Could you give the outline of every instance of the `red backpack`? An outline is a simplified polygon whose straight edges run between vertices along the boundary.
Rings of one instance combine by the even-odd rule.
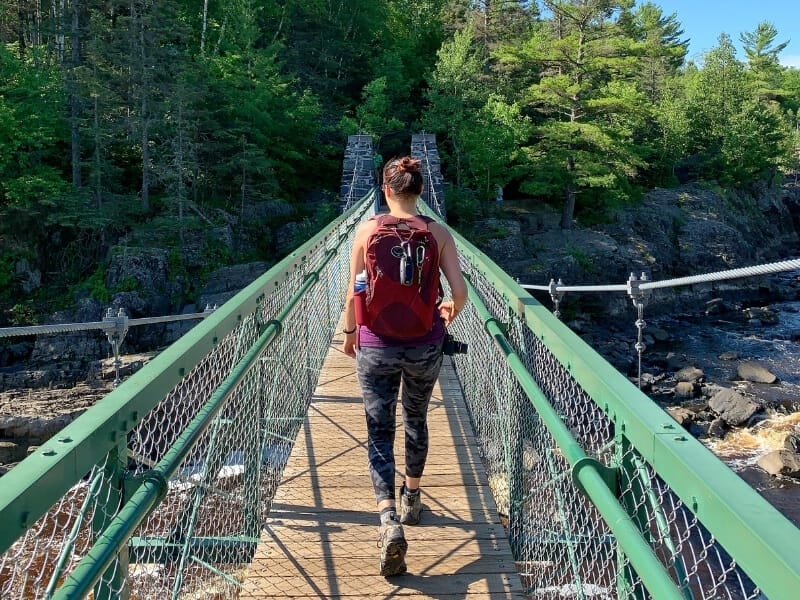
[[[366,263],[367,279],[365,323],[376,334],[397,339],[421,338],[432,330],[435,311],[441,297],[438,244],[428,225],[433,219],[421,216],[403,219],[389,215],[374,217],[378,226],[368,239],[366,249]]]

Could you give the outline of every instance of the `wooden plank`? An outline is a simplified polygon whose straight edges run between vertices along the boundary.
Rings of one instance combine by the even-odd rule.
[[[378,527],[378,517],[374,512],[352,511],[343,511],[339,513],[328,513],[321,519],[319,515],[296,513],[275,514],[262,532],[261,541],[257,555],[270,545],[294,542],[296,548],[323,543],[360,540],[368,542],[370,551],[375,555]],[[502,545],[507,547],[505,530],[501,524],[471,521],[442,520],[439,525],[431,523],[423,513],[421,525],[405,527],[408,537],[419,541],[456,539],[460,540],[479,539],[497,540]]]
[[[367,599],[400,597],[412,599],[421,598],[451,599],[464,598],[489,598],[494,599],[507,598],[524,599],[516,574],[487,574],[457,573],[424,575],[411,573],[391,578],[360,576],[342,576],[335,572],[326,577],[315,579],[298,568],[296,576],[291,578],[281,575],[263,578],[257,582],[247,581],[240,594],[240,598],[336,598]]]
[[[317,479],[308,477],[293,480],[289,485],[280,485],[273,504],[273,510],[277,508],[285,501],[302,506],[308,510],[323,510],[327,511],[348,510],[361,510],[368,511],[375,509],[375,501],[371,494],[367,496],[363,494],[364,488],[369,486],[369,480],[364,480],[361,488],[351,488],[340,486],[323,487],[319,485]],[[421,490],[421,499],[424,511],[442,512],[469,509],[473,511],[482,510],[497,512],[494,501],[485,491],[484,486],[456,486],[438,487],[424,486]]]
[[[281,485],[288,483],[296,477],[309,477],[315,485],[322,489],[331,488],[358,488],[369,487],[370,483],[365,464],[360,473],[330,471],[324,472],[315,471],[312,475],[308,469],[297,470],[294,475],[285,472]],[[484,477],[475,478],[464,477],[460,472],[442,473],[435,474],[426,471],[422,484],[424,497],[429,492],[431,487],[459,486],[466,488],[473,486],[485,486],[488,482],[483,472],[475,473]],[[399,472],[396,476],[398,483],[402,480]]]
[[[430,449],[422,484],[423,510],[420,525],[403,527],[410,546],[406,557],[409,573],[387,579],[379,576],[379,550],[376,546],[379,520],[368,470],[365,418],[353,360],[341,353],[339,344],[329,352],[308,413],[284,472],[254,559],[245,576],[240,598],[367,598],[396,596],[411,600],[419,598],[525,598],[508,542],[488,485],[459,384],[447,361],[429,406]],[[402,419],[398,410],[395,456],[397,461],[396,485],[399,489],[404,469]]]
[[[501,557],[505,560],[511,557],[510,551],[498,542],[497,537],[465,537],[460,531],[447,536],[445,528],[438,530],[439,535],[435,536],[424,528],[416,527],[407,536],[411,547],[415,556],[437,557],[459,553],[475,556],[490,553],[495,557]],[[375,559],[375,535],[366,537],[338,539],[334,540],[320,538],[313,543],[293,544],[292,556],[314,559],[329,556],[342,556]],[[277,543],[263,545],[256,555],[256,559],[286,558],[288,547]],[[280,541],[291,542],[297,538],[281,536]]]

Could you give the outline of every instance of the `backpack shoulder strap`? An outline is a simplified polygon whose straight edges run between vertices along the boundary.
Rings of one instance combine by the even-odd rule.
[[[378,227],[385,226],[389,226],[396,225],[404,221],[397,217],[387,214],[373,215],[369,220],[373,220],[377,223]]]
[[[375,220],[379,227],[384,226],[390,226],[405,225],[410,229],[420,230],[425,231],[429,230],[428,224],[435,221],[433,218],[422,215],[417,215],[413,217],[405,218],[396,217],[389,214],[383,214],[370,217],[370,220]]]

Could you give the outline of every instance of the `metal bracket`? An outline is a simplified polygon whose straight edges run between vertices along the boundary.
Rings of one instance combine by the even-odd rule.
[[[559,310],[560,303],[564,296],[564,292],[558,291],[557,288],[564,285],[562,280],[560,278],[556,284],[555,280],[551,279],[549,285],[549,292],[552,300],[554,304],[554,309],[553,313],[556,318],[560,318],[560,308]]]
[[[650,290],[641,290],[641,284],[648,281],[647,273],[642,272],[641,276],[638,280],[633,272],[627,282],[628,290],[628,294],[634,306],[637,310],[637,320],[634,322],[637,329],[637,340],[634,346],[637,352],[638,360],[638,386],[641,390],[642,384],[641,378],[642,372],[642,356],[646,346],[643,340],[643,331],[646,326],[643,314],[644,308],[649,300]]]
[[[594,457],[586,456],[577,461],[571,468],[571,473],[573,481],[580,491],[588,497],[586,491],[579,478],[579,472],[584,468],[590,468],[596,471],[607,486],[613,493],[618,494],[619,490],[619,469],[605,466]]]
[[[508,337],[510,326],[508,322],[501,321],[495,318],[491,318],[484,322],[484,329],[488,331],[487,327],[490,322],[495,324],[500,330],[503,336]]]
[[[109,308],[103,320],[104,324],[104,329],[108,340],[112,347],[114,355],[115,379],[113,385],[116,389],[121,382],[120,373],[121,362],[120,355],[120,347],[129,329],[129,320],[124,308],[119,308],[118,313],[114,316],[114,308]]]

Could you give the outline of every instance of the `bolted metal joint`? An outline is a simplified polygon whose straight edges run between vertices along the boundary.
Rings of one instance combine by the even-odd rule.
[[[120,372],[121,364],[120,353],[120,347],[129,329],[129,319],[124,308],[120,307],[115,316],[113,307],[109,307],[103,320],[104,328],[108,341],[112,347],[114,355],[115,379],[113,385],[115,388],[121,383]]]
[[[549,292],[552,300],[554,304],[554,309],[553,313],[556,318],[560,318],[560,310],[559,308],[561,300],[563,299],[564,293],[558,290],[559,287],[564,285],[560,277],[556,284],[555,280],[551,279],[549,285]]]

